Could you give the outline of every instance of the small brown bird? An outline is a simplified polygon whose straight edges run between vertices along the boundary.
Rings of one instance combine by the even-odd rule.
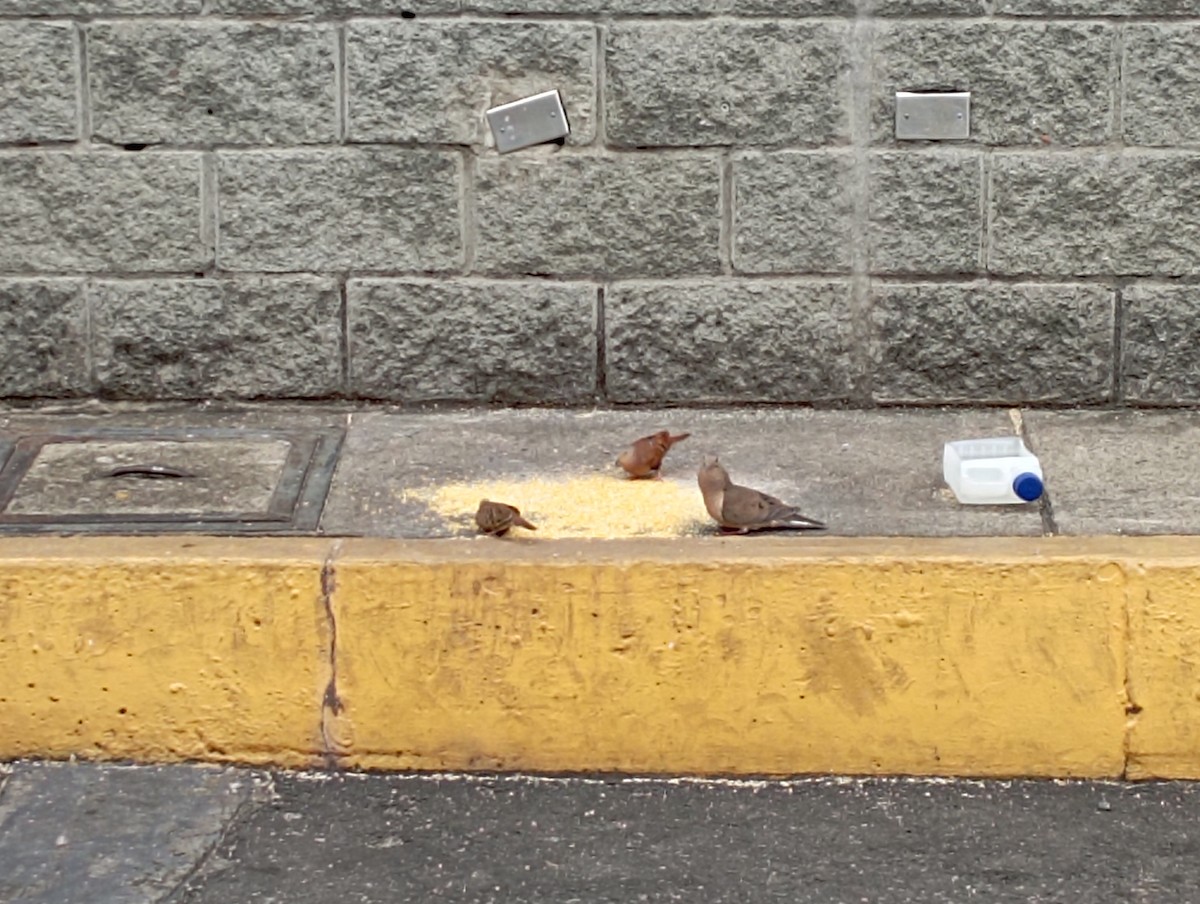
[[[515,507],[504,503],[483,499],[480,503],[475,516],[476,523],[481,532],[488,535],[500,537],[507,533],[513,526],[517,526],[536,531],[537,527],[522,517],[519,510]]]
[[[734,484],[716,457],[706,456],[698,473],[698,483],[708,512],[724,531],[745,534],[751,531],[777,529],[819,530],[827,528],[825,524],[802,514],[794,507],[787,505],[776,498],[756,490]]]
[[[673,436],[666,430],[661,430],[653,434],[636,440],[631,447],[620,455],[616,462],[634,479],[653,477],[657,479],[664,457],[673,445],[689,437],[691,433],[684,433]]]

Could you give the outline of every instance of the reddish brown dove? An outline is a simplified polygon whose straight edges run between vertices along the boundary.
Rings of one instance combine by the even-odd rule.
[[[706,457],[698,473],[698,481],[707,511],[723,530],[744,534],[751,531],[775,529],[825,529],[825,524],[802,514],[794,507],[787,505],[776,498],[756,490],[734,484],[716,457]]]
[[[664,457],[674,444],[690,436],[690,432],[673,436],[665,429],[636,440],[631,447],[620,455],[616,462],[634,479],[658,476]]]
[[[532,530],[538,529],[533,524],[523,518],[516,507],[503,503],[484,499],[480,503],[475,516],[476,523],[481,532],[488,535],[500,537],[507,533],[513,526],[517,526]]]

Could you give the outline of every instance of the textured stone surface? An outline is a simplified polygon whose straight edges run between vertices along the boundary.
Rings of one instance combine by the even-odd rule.
[[[1156,23],[1131,25],[1126,28],[1123,68],[1124,94],[1122,110],[1122,129],[1125,140],[1134,144],[1167,146],[1177,144],[1200,143],[1200,29],[1196,24],[1172,25]]]
[[[983,224],[981,159],[976,153],[951,151],[936,153],[886,152],[871,155],[869,169],[869,222],[867,231],[871,272],[890,274],[927,273],[931,274],[972,273],[980,269]]]
[[[200,196],[200,155],[189,153],[168,154],[82,153],[49,151],[0,154],[0,270],[90,271],[197,270],[205,266],[210,256],[201,235]]]
[[[1141,284],[1123,288],[1124,322],[1122,367],[1126,398],[1131,401],[1167,404],[1200,404],[1200,325],[1200,285],[1173,286]]]
[[[873,323],[874,397],[880,401],[935,401],[1092,403],[1107,400],[1111,392],[1114,295],[1108,287],[1022,284],[1014,285],[876,284],[873,290]]]
[[[852,203],[847,190],[853,162],[849,155],[820,152],[785,152],[777,154],[737,156],[734,161],[734,230],[733,259],[735,270],[753,273],[798,272],[847,272],[851,265]]]
[[[203,0],[0,0],[0,16],[88,16],[198,14],[201,10]]]
[[[991,227],[990,270],[1006,274],[1083,275],[1186,275],[1200,273],[1200,155],[1083,155],[1021,154],[994,158],[990,204]]]
[[[1191,15],[1200,14],[1200,7],[1195,0],[995,0],[995,12],[999,14],[1047,16],[1053,15],[1068,16]]]
[[[766,20],[735,22],[624,22],[613,24],[607,32],[606,67],[607,137],[618,146],[757,145],[821,145],[845,140],[849,132],[845,102],[848,66],[847,27],[841,23]]]
[[[200,862],[228,828],[239,808],[253,798],[261,782],[254,773],[194,766],[136,767],[65,763],[17,763],[0,800],[0,900],[45,904],[88,901],[109,904],[144,904],[165,899]]]
[[[807,401],[847,399],[852,393],[856,375],[851,352],[850,291],[846,283],[774,280],[746,282],[725,281],[618,285],[611,288],[606,298],[607,388],[611,399],[622,402],[669,401]]]
[[[77,139],[78,27],[86,31],[90,135],[109,144],[183,144],[144,153],[0,148],[0,274],[38,289],[36,306],[2,309],[14,351],[0,363],[0,395],[67,395],[89,390],[64,320],[42,311],[76,273],[108,278],[186,276],[214,265],[236,272],[340,273],[385,279],[464,272],[492,277],[553,276],[592,282],[681,278],[680,299],[707,280],[751,295],[761,291],[717,276],[843,275],[865,261],[870,274],[906,281],[986,272],[1045,286],[1076,278],[1154,279],[1126,290],[1122,386],[1129,402],[1200,405],[1200,376],[1188,362],[1200,310],[1188,286],[1161,286],[1162,280],[1200,276],[1200,155],[1176,150],[1200,145],[1200,34],[1200,0],[308,0],[208,0],[201,19],[201,0],[0,0],[0,144]],[[431,325],[423,354],[442,343],[449,398],[524,399],[538,395],[535,353],[567,377],[546,379],[548,396],[586,399],[593,390],[595,343],[576,333],[574,287],[555,286],[536,313],[547,326],[527,333],[531,362],[519,385],[498,385],[458,350],[460,336],[487,337],[487,321]],[[550,87],[563,90],[576,144],[686,148],[662,153],[539,148],[512,155],[377,147],[392,142],[489,146],[486,107]],[[972,137],[968,145],[894,144],[894,90],[972,89]],[[444,391],[415,364],[397,378],[411,329],[397,326],[426,299],[405,289],[373,311],[394,350],[368,332],[357,339],[377,364],[377,377],[357,374],[372,393],[401,400]],[[857,157],[850,148],[851,53],[870,57],[868,154]],[[217,231],[202,218],[200,156],[186,149],[209,144],[327,146],[220,150],[215,153]],[[965,357],[946,379],[968,398],[990,398],[991,367]],[[338,147],[337,29],[345,31],[345,138],[371,147]],[[517,304],[504,294],[493,326],[507,343],[522,336]],[[965,311],[1003,332],[1000,302],[962,302]],[[721,226],[721,165],[731,173],[732,231]],[[567,346],[543,347],[558,311],[566,311]],[[1056,339],[1078,352],[1092,324],[1081,320]],[[492,283],[472,276],[453,285],[474,298]],[[1061,322],[1063,306],[1052,301],[1036,330]],[[1116,155],[1089,148],[1112,140],[1134,145]],[[1082,393],[1074,358],[1064,396]],[[997,148],[985,171],[974,143]],[[722,361],[712,379],[744,380]],[[566,361],[577,340],[584,357]],[[1120,86],[1121,116],[1111,109]]]
[[[88,389],[85,347],[85,318],[80,284],[69,280],[0,279],[0,336],[5,337],[5,351],[0,357],[0,397],[22,397],[79,395]]]
[[[700,157],[625,155],[601,158],[559,154],[479,159],[476,204],[478,228],[477,267],[484,272],[509,275],[534,274],[583,275],[604,279],[624,277],[706,273],[719,271],[719,171],[716,159]]]
[[[879,16],[949,15],[983,16],[987,11],[987,4],[982,0],[873,0],[871,6],[873,14]]]
[[[855,0],[462,0],[463,9],[487,12],[585,14],[590,13],[640,15],[664,14],[681,16],[722,14],[776,16],[834,15],[849,15],[855,12]]]
[[[89,78],[93,109],[92,136],[113,143],[306,143],[335,140],[335,34],[331,26],[286,23],[250,24],[195,22],[134,22],[91,25],[88,30]]]
[[[570,144],[589,143],[594,137],[596,28],[587,23],[464,21],[437,21],[420,19],[354,22],[347,27],[347,74],[349,98],[349,138],[354,141],[395,141],[494,145],[484,114],[488,108],[556,87],[561,93],[571,129]]]
[[[1095,23],[960,22],[923,20],[903,23],[885,22],[877,27],[873,63],[872,135],[875,142],[894,142],[895,91],[971,90],[971,140],[988,145],[1097,144],[1109,140],[1111,124],[1110,66],[1115,32],[1107,25]]]
[[[357,396],[404,401],[442,400],[558,403],[587,401],[594,397],[596,379],[595,288],[590,285],[462,280],[458,281],[394,280],[351,280],[347,289],[350,329],[351,390]]]
[[[76,57],[74,28],[68,24],[40,22],[0,23],[0,126],[0,142],[34,142],[76,139],[78,132]]]
[[[340,389],[340,354],[339,293],[333,280],[302,277],[262,279],[99,282],[89,290],[92,311],[93,351],[98,388],[102,394],[120,398],[321,397]]]
[[[457,267],[462,259],[458,182],[462,160],[455,154],[399,149],[357,149],[310,151],[232,152],[219,154],[219,265],[234,270],[416,269],[433,271]]]
[[[382,16],[455,12],[460,8],[460,0],[212,0],[213,12],[232,15],[261,14],[286,14],[328,16],[345,16],[349,15]]]

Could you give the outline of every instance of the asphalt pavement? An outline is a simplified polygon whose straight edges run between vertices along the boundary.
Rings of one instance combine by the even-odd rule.
[[[617,777],[596,778],[271,772],[202,766],[135,766],[24,762],[9,764],[0,795],[0,901],[54,904],[266,904],[393,904],[397,902],[757,902],[1177,902],[1200,901],[1200,787],[1193,784],[820,778],[769,782]]]

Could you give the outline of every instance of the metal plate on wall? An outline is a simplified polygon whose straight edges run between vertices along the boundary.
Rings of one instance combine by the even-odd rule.
[[[895,137],[900,140],[951,140],[966,139],[970,137],[970,92],[920,92],[896,92]]]
[[[221,428],[173,429],[118,428],[68,431],[0,438],[0,532],[141,532],[200,531],[212,533],[310,533],[316,530],[344,434],[339,428],[304,431]]]
[[[498,152],[504,153],[566,137],[570,131],[567,117],[559,92],[555,89],[486,110],[486,117],[495,139]]]

